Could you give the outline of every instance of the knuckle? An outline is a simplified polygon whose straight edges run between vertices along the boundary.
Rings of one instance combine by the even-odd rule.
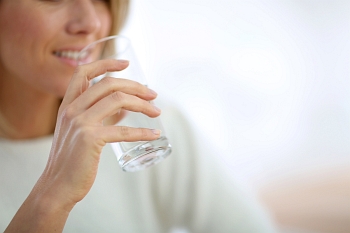
[[[80,132],[78,133],[83,141],[88,143],[91,142],[95,141],[97,136],[94,132],[95,131],[91,128],[93,127],[81,126],[83,127],[79,127],[78,131]]]
[[[120,126],[120,132],[123,138],[129,138],[130,136],[130,129],[128,127],[124,126]]]
[[[73,128],[78,129],[82,129],[84,128],[84,124],[81,118],[82,117],[77,116],[75,117],[70,120],[70,124],[71,124]]]
[[[83,79],[87,81],[89,81],[89,78],[88,71],[86,63],[85,65],[81,65],[76,67],[74,71],[73,78],[74,79]],[[86,89],[85,87],[84,89]]]
[[[146,138],[149,134],[148,135],[148,130],[146,129],[139,129],[140,136],[143,138]]]
[[[62,115],[61,116],[64,121],[71,121],[75,116],[75,110],[72,106],[68,106],[62,111]]]
[[[144,85],[135,81],[134,81],[131,83],[129,84],[134,88],[136,92],[140,94],[144,94],[148,92],[148,88]]]
[[[69,125],[76,129],[82,128],[84,124],[83,119],[84,118],[80,115],[77,115],[75,108],[72,106],[67,106],[63,111],[61,117],[63,123],[67,125]]]
[[[125,99],[125,95],[121,92],[117,91],[118,92],[114,92],[111,94],[111,98],[116,101],[120,102],[124,100]]]
[[[142,103],[141,112],[144,114],[153,113],[154,111],[154,106],[150,103],[148,101],[142,100],[141,105]]]
[[[78,74],[83,73],[85,69],[84,70],[84,65],[79,65],[81,66],[77,66],[74,71],[74,74]]]
[[[105,144],[104,140],[98,135],[94,129],[94,127],[86,126],[86,125],[76,129],[75,134],[76,138],[83,144],[80,145],[83,145],[91,147],[98,146],[94,149],[99,149],[97,148],[105,145]]]
[[[114,78],[110,77],[106,77],[102,78],[99,82],[101,85],[105,85],[109,87],[113,85],[114,81]]]

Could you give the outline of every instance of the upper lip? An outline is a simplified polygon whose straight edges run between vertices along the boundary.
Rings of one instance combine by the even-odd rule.
[[[54,50],[54,52],[61,51],[75,51],[79,52],[80,51],[87,46],[87,44],[83,46],[68,46],[60,48]]]
[[[88,44],[83,45],[69,46],[65,46],[54,50],[53,53],[54,54],[59,53],[57,52],[70,51],[79,52],[83,50]],[[90,51],[88,51],[88,54],[90,54]]]

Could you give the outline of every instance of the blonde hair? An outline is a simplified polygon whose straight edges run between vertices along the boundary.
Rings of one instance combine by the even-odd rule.
[[[110,8],[112,16],[112,26],[111,30],[110,35],[118,34],[124,25],[126,21],[129,11],[130,4],[130,0],[110,0]]]

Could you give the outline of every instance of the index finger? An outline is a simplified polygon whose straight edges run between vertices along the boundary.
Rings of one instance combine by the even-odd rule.
[[[124,60],[104,59],[105,60],[100,60],[87,64],[82,65],[77,67],[73,75],[62,102],[62,105],[65,105],[71,103],[89,87],[89,81],[98,76],[107,73],[105,72],[119,71],[123,70],[128,66],[129,62]]]

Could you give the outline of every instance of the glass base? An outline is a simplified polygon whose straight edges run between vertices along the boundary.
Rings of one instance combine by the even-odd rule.
[[[171,146],[168,141],[166,137],[161,137],[156,140],[142,143],[134,147],[123,154],[119,160],[120,165],[123,170],[129,172],[133,172],[141,170],[157,163],[161,161],[168,156],[171,152]]]

